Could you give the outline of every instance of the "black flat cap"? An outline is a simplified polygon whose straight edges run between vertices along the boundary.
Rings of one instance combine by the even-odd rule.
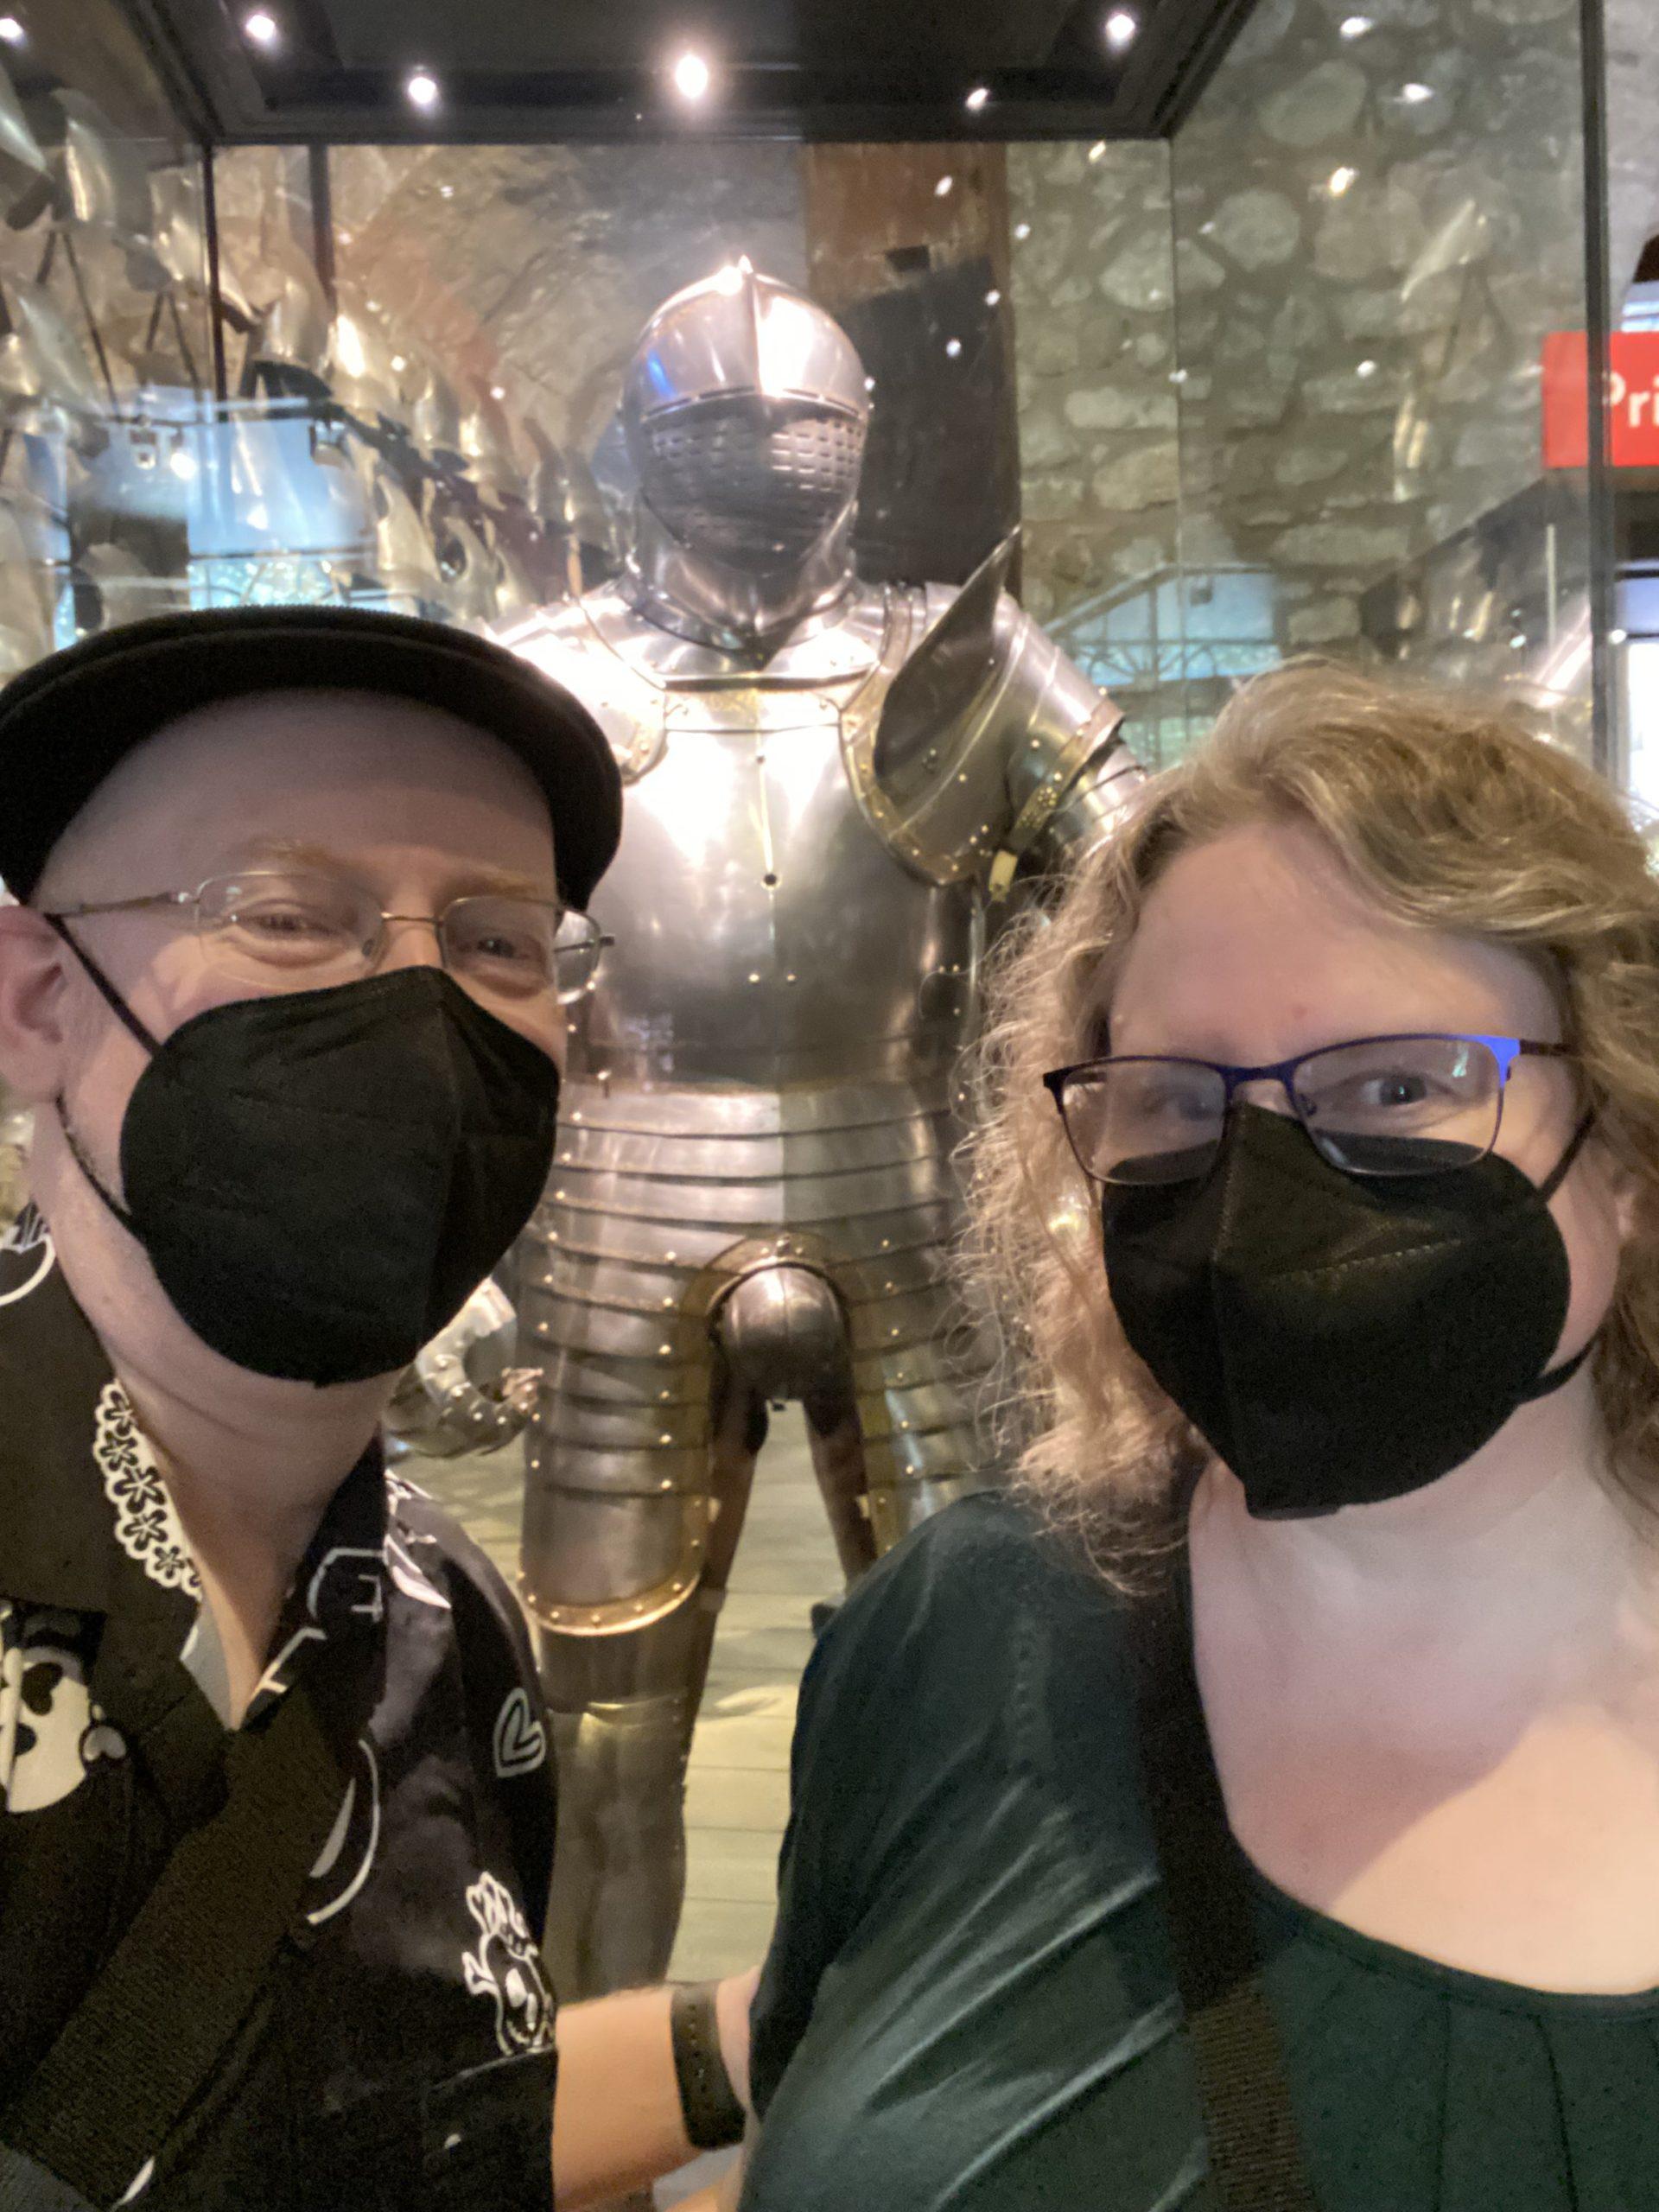
[[[292,606],[190,612],[144,620],[93,637],[37,663],[0,690],[0,876],[17,899],[30,898],[56,840],[118,761],[165,725],[196,709],[260,692],[343,689],[408,699],[444,709],[496,738],[523,761],[543,791],[552,817],[560,892],[570,905],[585,908],[620,838],[622,789],[617,762],[599,725],[573,696],[505,648],[468,632],[417,619],[355,607]]]

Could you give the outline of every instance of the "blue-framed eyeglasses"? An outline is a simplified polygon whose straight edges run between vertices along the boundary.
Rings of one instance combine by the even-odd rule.
[[[1207,1173],[1219,1152],[1235,1094],[1245,1084],[1270,1080],[1282,1086],[1295,1116],[1323,1157],[1345,1173],[1363,1176],[1421,1176],[1470,1166],[1490,1154],[1497,1140],[1508,1080],[1522,1057],[1573,1058],[1570,1047],[1527,1039],[1478,1034],[1403,1033],[1336,1043],[1274,1065],[1244,1066],[1167,1056],[1108,1056],[1051,1071],[1042,1078],[1061,1116],[1072,1151],[1085,1175],[1103,1185],[1160,1184],[1197,1179]]]

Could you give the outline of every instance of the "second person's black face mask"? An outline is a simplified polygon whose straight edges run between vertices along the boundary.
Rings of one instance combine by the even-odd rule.
[[[1589,1133],[1584,1122],[1543,1189],[1496,1154],[1455,1172],[1425,1177],[1355,1178],[1326,1163],[1296,1120],[1247,1103],[1236,1108],[1218,1160],[1200,1181],[1106,1188],[1102,1194],[1103,1240],[1110,1293],[1127,1339],[1163,1389],[1243,1484],[1249,1512],[1262,1518],[1304,1516],[1400,1496],[1440,1478],[1486,1444],[1522,1403],[1565,1382],[1580,1359],[1545,1376],[1567,1316],[1570,1285],[1567,1252],[1547,1205]]]
[[[213,1350],[252,1372],[322,1385],[364,1379],[406,1366],[508,1249],[538,1202],[553,1156],[559,1079],[552,1058],[478,1005],[442,970],[415,967],[334,988],[231,1001],[191,1018],[158,1045],[78,946],[73,948],[113,1008],[151,1055],[126,1108],[119,1145],[124,1205],[103,1187],[65,1117],[69,1147],[95,1189],[145,1249],[163,1291],[188,1326]]]

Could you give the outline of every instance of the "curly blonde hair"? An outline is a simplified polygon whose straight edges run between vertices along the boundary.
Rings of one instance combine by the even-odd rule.
[[[1645,847],[1605,781],[1482,701],[1305,660],[1254,680],[1237,692],[1200,748],[1135,794],[1116,833],[1087,860],[1048,917],[1030,918],[1000,946],[988,981],[989,1015],[980,1060],[982,1120],[968,1147],[970,1228],[965,1253],[969,1295],[1001,1340],[1000,1410],[1020,1483],[1051,1522],[1071,1529],[1108,1577],[1127,1588],[1179,1535],[1172,1509],[1181,1476],[1205,1447],[1128,1346],[1104,1290],[1096,1206],[1071,1157],[1041,1073],[1107,1049],[1105,1027],[1115,985],[1148,893],[1178,853],[1245,824],[1273,820],[1311,826],[1380,907],[1413,924],[1503,944],[1532,960],[1554,991],[1605,1147],[1636,1184],[1636,1223],[1593,1370],[1610,1443],[1608,1478],[1627,1499],[1659,1512],[1659,891]]]

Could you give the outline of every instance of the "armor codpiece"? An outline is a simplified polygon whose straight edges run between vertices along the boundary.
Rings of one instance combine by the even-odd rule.
[[[680,1790],[694,1719],[771,1402],[800,1401],[839,1557],[849,1579],[928,1513],[991,1478],[976,1403],[990,1362],[952,1294],[948,1260],[960,1224],[955,1077],[976,1022],[977,967],[988,928],[1014,880],[1094,840],[1135,771],[1115,736],[1119,715],[1006,594],[1007,546],[965,588],[861,586],[848,548],[867,402],[861,368],[844,334],[811,303],[741,266],[671,300],[649,324],[625,388],[624,415],[642,480],[632,562],[620,581],[497,632],[585,702],[606,730],[630,787],[620,849],[592,906],[614,944],[574,1027],[554,1175],[520,1256],[521,1320],[544,1376],[528,1449],[523,1573],[561,1752],[561,1830],[548,1944],[558,1986],[578,1997],[665,1972],[683,1882]]]

